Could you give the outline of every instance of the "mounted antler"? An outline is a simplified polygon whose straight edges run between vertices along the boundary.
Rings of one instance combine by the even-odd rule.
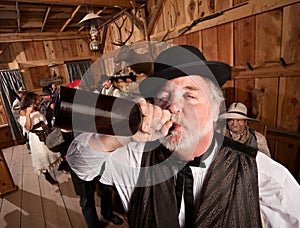
[[[131,37],[133,33],[134,27],[134,17],[136,14],[136,10],[134,5],[132,1],[130,1],[133,8],[133,13],[125,12],[127,11],[122,8],[123,7],[115,6],[121,9],[123,13],[122,14],[122,21],[121,25],[118,25],[114,20],[114,23],[116,26],[118,30],[119,35],[119,39],[115,42],[110,42],[114,45],[119,46],[124,46]],[[128,17],[130,17],[131,21],[131,32],[130,30],[129,35],[123,42],[122,36],[122,32],[121,30],[124,25],[127,18]],[[124,17],[125,15],[125,19]]]

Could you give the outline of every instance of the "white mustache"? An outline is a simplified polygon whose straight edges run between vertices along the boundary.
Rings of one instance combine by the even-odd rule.
[[[177,114],[171,114],[171,118],[170,121],[174,123],[174,122],[180,124],[181,124],[181,117]]]
[[[183,120],[181,116],[177,114],[172,114],[171,117],[170,121],[174,124],[175,123],[181,126],[182,127],[189,129],[190,128],[188,124],[187,124],[185,120]],[[172,130],[172,127],[171,128]]]

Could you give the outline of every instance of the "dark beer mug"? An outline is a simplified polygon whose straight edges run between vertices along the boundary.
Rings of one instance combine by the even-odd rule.
[[[61,86],[55,103],[54,120],[54,127],[71,130],[121,136],[130,136],[135,134],[139,129],[141,121],[141,114],[139,105],[131,100],[98,94]]]

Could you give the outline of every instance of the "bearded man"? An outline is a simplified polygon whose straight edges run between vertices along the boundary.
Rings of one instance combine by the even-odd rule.
[[[123,137],[93,134],[88,141],[88,147],[93,151],[112,152],[106,160],[105,170],[100,180],[104,184],[115,185],[127,212],[129,227],[261,227],[265,225],[269,227],[299,227],[300,211],[300,187],[290,173],[282,166],[264,154],[257,150],[224,137],[216,133],[214,127],[224,103],[220,88],[230,77],[231,70],[228,64],[220,62],[206,60],[200,51],[192,46],[183,45],[171,47],[159,54],[154,63],[154,74],[141,82],[139,89],[145,98],[155,98],[153,104],[142,98],[139,102],[142,115],[142,120],[138,131],[130,137]]]

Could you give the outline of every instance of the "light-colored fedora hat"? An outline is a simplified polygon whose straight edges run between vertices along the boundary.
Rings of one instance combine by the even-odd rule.
[[[247,108],[243,103],[239,102],[235,102],[231,104],[227,112],[220,115],[220,118],[227,119],[243,119],[247,120],[258,121],[258,120],[251,118],[250,119],[247,115]]]

